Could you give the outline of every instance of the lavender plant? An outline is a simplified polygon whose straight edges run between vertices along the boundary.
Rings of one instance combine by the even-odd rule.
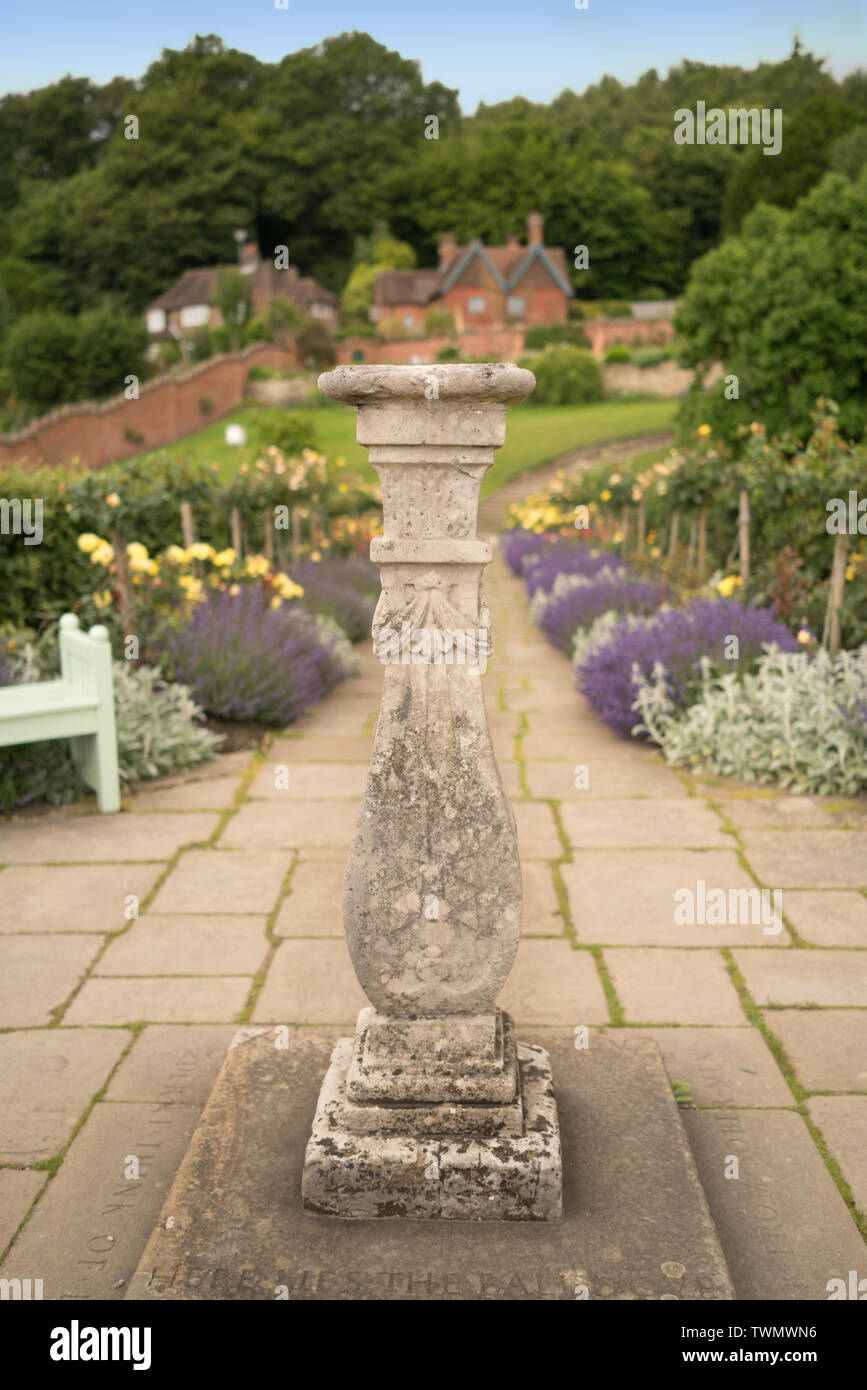
[[[271,607],[261,587],[232,594],[228,591],[215,593],[197,605],[186,625],[165,632],[165,654],[177,679],[190,687],[197,702],[211,714],[230,719],[251,720],[282,727],[319,701],[345,674],[338,652],[320,637],[315,617],[294,604]]]
[[[624,573],[602,569],[593,582],[570,589],[546,604],[539,618],[539,627],[554,645],[570,655],[577,630],[588,628],[603,612],[612,611],[620,614],[633,613],[648,614],[655,610],[667,595],[664,585],[636,578]]]
[[[684,610],[668,610],[656,614],[643,624],[621,623],[613,630],[607,642],[590,653],[578,669],[577,684],[603,721],[624,737],[630,734],[637,722],[633,710],[641,679],[649,680],[657,668],[673,709],[682,709],[695,698],[701,679],[701,658],[708,658],[716,669],[724,667],[728,658],[735,659],[735,670],[742,674],[753,666],[766,648],[773,644],[787,653],[798,649],[796,640],[786,628],[775,621],[770,610],[742,607],[734,598],[697,599]]]

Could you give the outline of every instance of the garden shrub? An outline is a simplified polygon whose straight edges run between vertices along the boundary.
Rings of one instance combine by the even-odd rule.
[[[697,698],[684,712],[670,696],[666,675],[660,670],[638,682],[634,707],[640,728],[660,745],[669,763],[686,765],[695,771],[762,783],[776,782],[796,793],[855,795],[867,788],[867,645],[831,658],[821,649],[815,655],[772,652],[758,659],[755,670],[739,678],[737,672],[719,672],[708,660],[702,663]]]
[[[530,403],[541,405],[577,404],[601,400],[603,392],[601,366],[592,353],[577,347],[549,347],[545,352],[533,359],[530,365],[536,377],[536,387],[529,399]]]
[[[574,322],[563,323],[535,324],[527,328],[524,333],[524,350],[529,351],[537,351],[552,345],[568,345],[585,348],[590,348],[589,340],[581,322]]]
[[[606,352],[604,356],[604,361],[609,364],[620,363],[627,363],[631,361],[633,357],[633,352],[627,345],[619,343],[614,343]]]

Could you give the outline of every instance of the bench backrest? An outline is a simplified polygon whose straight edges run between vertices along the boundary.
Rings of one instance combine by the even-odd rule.
[[[61,676],[65,684],[78,693],[93,695],[113,709],[112,653],[108,631],[103,625],[92,626],[87,633],[81,629],[76,614],[64,614],[60,620],[59,640]]]

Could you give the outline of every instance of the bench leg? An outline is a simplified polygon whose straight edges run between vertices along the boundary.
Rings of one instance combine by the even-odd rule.
[[[100,813],[114,813],[120,811],[121,801],[114,730],[100,729],[97,733],[70,739],[72,754],[83,780],[96,792]]]

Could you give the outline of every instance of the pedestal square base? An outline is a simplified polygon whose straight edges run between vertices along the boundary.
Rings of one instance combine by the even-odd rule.
[[[386,1217],[465,1220],[558,1221],[562,1213],[562,1180],[559,1132],[550,1063],[544,1048],[518,1045],[519,1094],[513,1105],[516,1132],[485,1135],[485,1105],[400,1105],[373,1107],[393,1133],[358,1133],[353,1112],[347,1127],[346,1077],[353,1053],[353,1039],[345,1038],[336,1045],[322,1088],[305,1157],[302,1185],[303,1208],[320,1215],[359,1219]],[[496,1113],[499,1129],[501,1105],[486,1107]],[[424,1134],[426,1123],[435,1132]]]
[[[632,1299],[726,1300],[734,1297],[731,1282],[656,1043],[629,1034],[592,1036],[589,1051],[576,1051],[572,1030],[540,1030],[531,1040],[543,1043],[553,1065],[562,1146],[564,1219],[560,1221],[337,1220],[304,1212],[301,1202],[302,1169],[321,1084],[339,1031],[299,1028],[286,1051],[275,1047],[274,1029],[247,1030],[247,1039],[229,1053],[126,1295],[131,1300],[197,1300],[404,1301]]]

